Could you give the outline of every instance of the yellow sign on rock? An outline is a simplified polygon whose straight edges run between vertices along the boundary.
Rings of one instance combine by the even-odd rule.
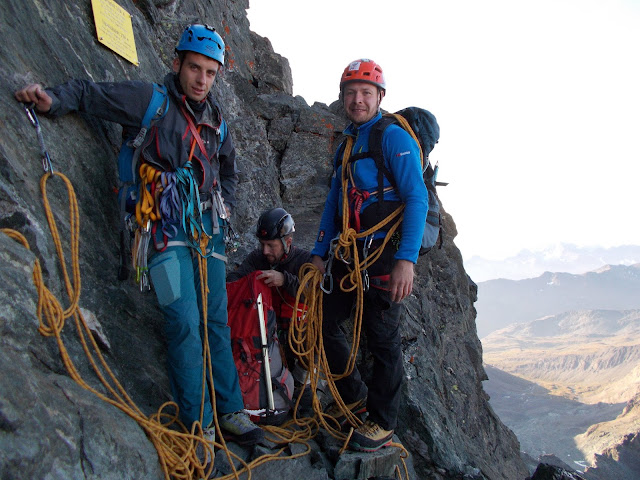
[[[113,0],[91,0],[96,28],[98,40],[103,44],[135,65],[139,65],[132,28],[131,15]]]

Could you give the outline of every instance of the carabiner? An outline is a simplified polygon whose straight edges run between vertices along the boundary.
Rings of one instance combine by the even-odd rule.
[[[23,104],[23,106],[30,121],[35,128],[39,128],[39,122],[34,109],[35,105],[33,102],[28,104]]]
[[[219,217],[224,220],[227,220],[228,217],[222,196],[220,190],[215,189],[213,195],[213,200]]]
[[[333,290],[333,277],[331,273],[324,273],[322,282],[320,286],[320,287],[323,292],[327,294],[331,294]],[[329,281],[329,289],[325,288],[325,284],[328,277]]]
[[[362,271],[363,288],[363,292],[368,292],[368,291],[370,287],[370,282],[368,272],[366,269]]]
[[[333,286],[332,265],[334,257],[335,251],[331,248],[337,239],[337,238],[330,242],[330,246],[329,255],[325,268],[325,272],[323,276],[322,282],[320,287],[323,292],[327,294],[331,294],[333,290]],[[329,289],[325,288],[325,284],[328,278],[329,280]]]
[[[135,214],[131,213],[132,214],[127,214],[124,220],[125,228],[131,234],[133,234],[138,227],[138,225],[136,221]]]
[[[239,236],[234,230],[228,220],[225,219],[223,228],[224,230],[224,235],[225,251],[227,255],[234,253],[238,250],[239,246]]]
[[[149,244],[151,239],[151,222],[148,220],[146,226],[142,227],[140,238],[137,250],[136,267],[136,280],[139,284],[140,292],[142,292],[150,290],[149,274],[147,260]]]
[[[369,253],[369,249],[372,243],[373,239],[373,234],[369,235],[370,236],[365,237],[363,247],[363,259],[367,258]]]
[[[37,116],[35,112],[35,105],[33,102],[29,104],[23,104],[23,106],[29,119],[36,131],[37,136],[40,146],[42,158],[42,162],[44,171],[53,174],[53,169],[51,160],[48,152],[45,145],[44,140],[42,133],[40,124]]]

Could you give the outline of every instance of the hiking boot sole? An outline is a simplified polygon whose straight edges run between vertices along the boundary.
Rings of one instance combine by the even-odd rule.
[[[383,448],[391,445],[392,441],[392,433],[391,437],[390,437],[377,444],[362,445],[356,442],[350,441],[348,446],[352,449],[357,451],[366,452],[368,453],[377,451]]]

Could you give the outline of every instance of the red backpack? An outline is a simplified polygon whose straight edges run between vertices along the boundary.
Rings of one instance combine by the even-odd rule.
[[[276,331],[276,316],[273,306],[271,289],[260,280],[255,279],[260,272],[256,271],[236,281],[227,283],[228,309],[228,324],[230,328],[232,351],[237,370],[245,408],[254,422],[275,425],[283,423],[291,410],[294,385],[293,377],[283,361],[283,357]],[[271,379],[268,383],[266,379],[257,300],[262,293],[263,316],[266,330],[268,355]],[[270,386],[275,409],[270,409],[268,403],[269,396],[267,390]]]

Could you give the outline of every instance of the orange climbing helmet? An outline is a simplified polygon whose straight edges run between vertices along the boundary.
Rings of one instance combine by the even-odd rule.
[[[345,68],[340,81],[340,92],[347,83],[358,81],[372,84],[380,88],[386,92],[386,85],[382,69],[379,65],[372,60],[363,58],[353,61]]]

